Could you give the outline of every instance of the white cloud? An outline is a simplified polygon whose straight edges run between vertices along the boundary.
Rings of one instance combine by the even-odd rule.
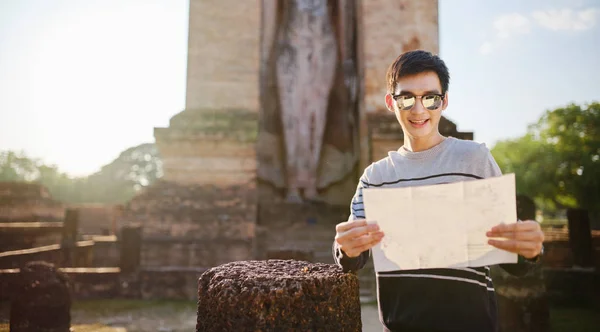
[[[503,15],[496,18],[493,24],[498,38],[505,39],[517,34],[526,34],[530,32],[530,21],[527,17],[517,13],[513,13],[511,14]]]
[[[479,48],[479,52],[484,55],[492,53],[494,49],[498,49],[500,44],[505,44],[511,39],[518,35],[524,35],[530,33],[533,26],[554,31],[566,30],[573,31],[581,31],[590,29],[594,27],[600,18],[600,8],[590,8],[579,10],[565,8],[563,9],[540,10],[532,12],[529,17],[522,14],[516,13],[507,14],[499,16],[494,20],[492,25],[495,33],[493,38],[484,42]]]
[[[499,44],[503,42],[503,40],[507,40],[516,35],[528,34],[531,30],[531,21],[525,16],[518,13],[510,13],[512,14],[501,15],[494,20],[493,25],[495,32],[494,38],[483,43],[479,48],[479,52],[484,55],[492,53],[493,50],[497,48]]]
[[[576,11],[566,8],[559,10],[555,9],[544,11],[535,11],[532,16],[539,26],[553,31],[566,30],[578,31],[587,30],[594,27],[600,14],[600,9],[592,8]]]
[[[484,42],[480,47],[479,51],[480,51],[481,54],[489,54],[493,51],[494,47],[494,44],[490,42]]]

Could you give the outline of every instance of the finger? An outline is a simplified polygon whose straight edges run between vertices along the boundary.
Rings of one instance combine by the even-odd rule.
[[[336,234],[336,239],[337,243],[349,241],[356,238],[363,236],[371,232],[375,232],[379,230],[378,225],[374,224],[364,226],[359,226],[349,230],[345,232]]]
[[[358,238],[355,238],[352,243],[352,247],[360,247],[368,244],[374,240],[377,240],[382,238],[383,236],[383,232],[378,231],[380,232],[377,232],[369,233]]]
[[[366,226],[368,222],[364,219],[355,219],[357,220],[353,220],[340,223],[336,225],[336,232],[338,233],[342,233],[347,231],[353,228],[361,226]]]
[[[536,250],[538,243],[536,242],[525,241],[509,240],[489,240],[487,243],[497,248],[511,252],[515,253],[519,253],[525,251],[532,250],[532,251]]]
[[[383,238],[383,232],[374,232],[357,238],[353,238],[351,241],[343,242],[339,247],[350,255],[356,254],[362,252],[364,247],[375,241],[376,243]]]
[[[486,235],[493,238],[502,238],[518,240],[535,241],[543,242],[544,238],[544,234],[543,231],[526,231],[524,232],[487,232]]]
[[[363,245],[355,249],[358,251],[362,253],[363,252],[370,249],[380,242],[381,241],[383,237],[383,232],[381,236],[382,237],[375,237],[371,239],[372,240]]]
[[[541,229],[538,223],[534,221],[526,221],[524,222],[520,222],[508,224],[500,224],[493,227],[490,231],[495,233],[498,232],[508,232],[529,231]]]

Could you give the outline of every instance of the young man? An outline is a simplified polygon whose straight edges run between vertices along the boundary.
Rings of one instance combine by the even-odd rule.
[[[370,256],[371,248],[381,241],[384,235],[374,223],[367,225],[362,200],[362,189],[370,187],[400,187],[436,184],[487,178],[501,175],[501,171],[487,148],[484,144],[442,136],[438,128],[441,112],[447,108],[449,101],[448,95],[449,75],[446,65],[439,57],[428,52],[418,50],[401,54],[388,69],[385,102],[388,110],[395,113],[404,133],[404,145],[396,151],[390,151],[387,157],[372,164],[365,169],[351,204],[351,214],[348,220],[337,225],[333,251],[336,262],[346,271],[355,271],[362,268]],[[496,300],[489,267],[472,268],[404,270],[377,274],[378,300],[381,321],[385,331],[467,331],[480,332],[497,331]],[[514,224],[496,226],[487,233],[487,237],[506,237],[506,241],[489,240],[489,244],[501,249],[519,254],[520,263],[501,265],[506,270],[513,275],[523,275],[539,257],[544,235],[536,221],[525,221]],[[436,201],[431,201],[431,207],[435,208]]]

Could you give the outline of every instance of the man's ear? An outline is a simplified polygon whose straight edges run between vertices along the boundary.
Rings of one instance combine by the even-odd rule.
[[[394,100],[391,94],[389,94],[389,93],[385,95],[385,100],[386,106],[389,112],[394,112],[394,109],[393,104]]]
[[[443,98],[442,111],[443,111],[447,108],[449,100],[448,101],[449,97],[448,92],[446,92],[445,95],[444,100]]]

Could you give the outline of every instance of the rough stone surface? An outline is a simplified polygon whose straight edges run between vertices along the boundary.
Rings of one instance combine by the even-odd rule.
[[[43,262],[30,262],[22,270],[15,286],[17,290],[11,302],[10,330],[16,332],[68,332],[70,328],[70,314],[71,300],[68,279],[66,275],[58,270],[51,264]]]
[[[357,276],[344,273],[335,265],[288,260],[268,260],[234,262],[210,269],[201,276],[198,286],[198,314],[196,331],[361,331],[361,316]]]

